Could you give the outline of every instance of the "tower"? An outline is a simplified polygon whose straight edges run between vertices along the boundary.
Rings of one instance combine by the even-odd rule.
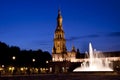
[[[54,34],[54,43],[52,51],[52,60],[55,61],[64,61],[66,58],[66,52],[67,54],[66,46],[66,42],[64,32],[62,25],[62,17],[61,12],[62,11],[58,10],[57,22],[57,26]]]

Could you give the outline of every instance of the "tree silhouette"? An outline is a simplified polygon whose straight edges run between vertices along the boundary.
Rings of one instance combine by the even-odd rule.
[[[0,65],[4,65],[3,64],[7,66],[11,66],[9,65],[16,66],[20,66],[18,67],[22,66],[35,67],[46,67],[46,61],[50,61],[52,58],[49,52],[45,51],[44,53],[41,49],[35,50],[37,51],[29,50],[20,50],[20,48],[16,46],[12,46],[10,47],[4,43],[2,42],[0,42]],[[36,59],[35,60],[33,63],[32,59]]]

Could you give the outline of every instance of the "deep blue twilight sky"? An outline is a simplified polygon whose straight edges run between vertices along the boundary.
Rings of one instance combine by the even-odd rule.
[[[65,32],[65,36],[67,41],[67,49],[70,50],[73,44],[76,48],[79,48],[81,52],[85,52],[88,48],[88,42],[92,42],[94,48],[101,51],[120,51],[120,0],[0,0],[0,41],[4,42],[10,46],[18,46],[22,49],[28,49],[26,50],[32,49],[34,50],[41,49],[45,51],[49,51],[51,53],[53,45],[53,41],[54,33],[56,26],[56,20],[58,12],[58,8],[60,7],[63,18],[63,27]]]

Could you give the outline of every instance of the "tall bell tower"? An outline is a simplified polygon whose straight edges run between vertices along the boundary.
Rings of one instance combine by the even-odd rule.
[[[52,51],[52,60],[55,61],[64,61],[66,58],[67,49],[66,48],[66,42],[64,34],[64,31],[62,25],[62,19],[63,21],[60,9],[58,11],[57,21],[57,25],[54,35],[54,43]]]

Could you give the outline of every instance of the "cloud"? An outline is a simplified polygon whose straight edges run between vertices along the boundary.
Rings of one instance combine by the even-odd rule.
[[[52,39],[51,41],[49,40],[34,40],[29,43],[30,44],[34,46],[46,46],[50,45],[51,42],[52,44]]]
[[[120,37],[120,32],[112,32],[105,34],[105,36],[101,34],[102,35],[95,34],[82,36],[73,36],[66,39],[68,41],[72,41],[85,38],[92,38],[105,37]]]
[[[36,41],[36,44],[41,45],[49,45],[52,41],[47,40],[49,41],[44,40],[42,41]]]
[[[95,38],[100,37],[100,35],[94,34],[92,35],[80,36],[75,37],[71,37],[65,40],[70,41],[81,39],[86,38]]]
[[[71,38],[67,38],[66,41],[71,41],[76,40],[81,38],[79,37],[69,37]]]
[[[120,37],[120,32],[112,32],[106,35],[109,37]]]
[[[96,38],[101,36],[99,35],[87,35],[89,36],[85,36],[85,38]]]

